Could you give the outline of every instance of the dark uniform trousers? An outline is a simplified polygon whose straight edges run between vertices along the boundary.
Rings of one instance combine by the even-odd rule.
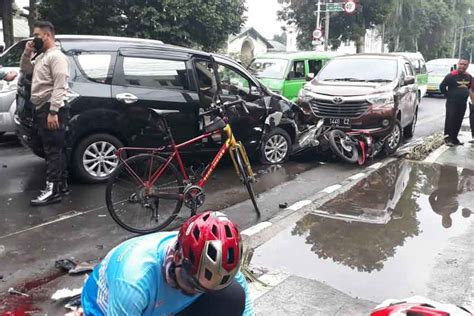
[[[58,183],[67,180],[68,176],[67,165],[67,160],[65,148],[65,142],[66,128],[69,121],[69,107],[65,106],[61,107],[58,113],[59,129],[55,130],[49,130],[47,124],[47,119],[49,112],[49,104],[46,104],[36,111],[35,121],[37,125],[40,138],[42,142],[45,155],[46,165],[46,181]]]

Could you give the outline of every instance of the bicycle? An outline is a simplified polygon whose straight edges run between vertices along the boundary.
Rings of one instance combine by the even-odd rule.
[[[249,113],[244,101],[239,98],[235,101],[222,103],[218,101],[213,102],[209,110],[200,114],[200,118],[209,114],[214,116],[213,122],[205,126],[205,133],[182,143],[176,144],[165,118],[162,119],[166,133],[165,140],[169,142],[167,146],[156,148],[123,147],[116,151],[120,164],[111,176],[106,186],[106,205],[111,216],[122,228],[135,233],[150,233],[159,231],[171,224],[181,210],[183,202],[191,211],[191,216],[196,214],[197,209],[205,203],[205,194],[203,188],[225,153],[228,151],[235,168],[237,174],[246,187],[258,217],[261,217],[252,185],[255,179],[246,151],[242,143],[236,140],[227,117],[226,112],[229,108],[241,104],[245,112]],[[198,179],[191,179],[186,171],[180,155],[180,149],[222,132],[227,136],[225,141],[213,159],[204,170]],[[140,154],[124,159],[124,152],[144,151],[149,153]],[[131,217],[136,220],[132,225],[124,215],[131,209]],[[161,156],[165,148],[172,149],[166,159]],[[137,222],[143,219],[148,220],[142,228]],[[152,110],[159,114],[164,114],[166,111]],[[120,188],[124,188],[124,192],[120,195]],[[178,168],[172,163],[174,160],[177,164]]]

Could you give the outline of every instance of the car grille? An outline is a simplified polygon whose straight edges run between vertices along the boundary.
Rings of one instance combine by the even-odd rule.
[[[369,108],[369,103],[365,101],[345,101],[340,104],[335,104],[331,101],[327,100],[323,100],[313,99],[310,103],[313,113],[318,117],[344,118],[357,118],[367,112]]]

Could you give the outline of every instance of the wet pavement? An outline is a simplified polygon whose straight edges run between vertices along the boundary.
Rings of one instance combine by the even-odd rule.
[[[470,169],[402,161],[398,161],[378,170],[348,190],[301,219],[294,225],[283,231],[255,251],[252,264],[272,269],[280,269],[292,275],[318,281],[328,285],[351,296],[374,301],[381,301],[387,298],[401,298],[415,295],[430,295],[437,279],[432,273],[441,260],[448,266],[461,265],[469,254],[459,254],[445,258],[443,254],[453,240],[469,233],[473,225],[471,213],[474,208],[474,171]],[[463,285],[471,289],[470,281]],[[460,278],[470,279],[468,274]]]

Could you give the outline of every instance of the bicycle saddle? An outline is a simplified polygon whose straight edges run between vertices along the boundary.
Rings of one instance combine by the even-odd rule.
[[[208,124],[207,124],[204,126],[205,132],[211,132],[224,128],[226,125],[225,121],[220,117],[216,117]]]

